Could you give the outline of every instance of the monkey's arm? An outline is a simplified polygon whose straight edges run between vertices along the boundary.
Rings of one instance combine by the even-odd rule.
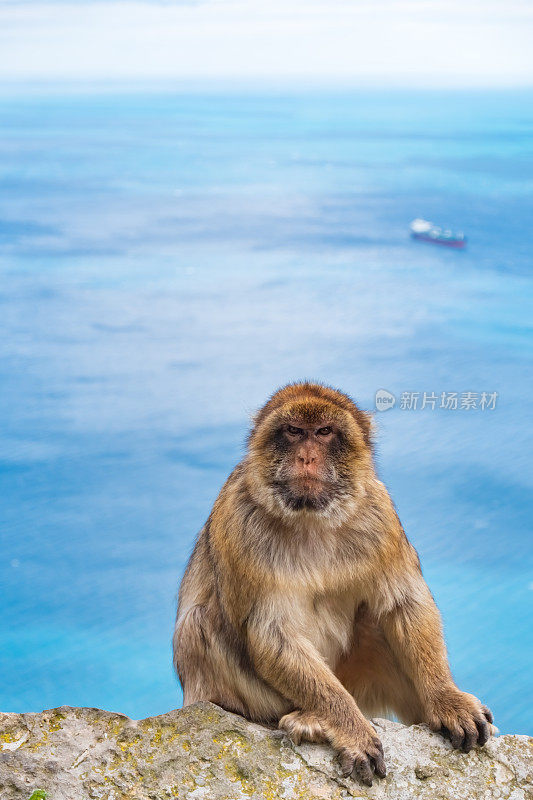
[[[381,744],[373,728],[360,711],[355,701],[332,672],[313,645],[290,619],[295,615],[284,614],[270,605],[265,604],[256,608],[248,621],[247,644],[254,666],[261,678],[294,704],[296,712],[317,723],[326,738],[339,753],[343,773],[348,775],[354,770],[365,783],[371,786],[373,769],[379,777],[385,777],[385,766]],[[289,719],[295,714],[289,714],[281,720],[280,726],[291,732]]]
[[[449,667],[442,629],[440,615],[430,592],[421,575],[417,575],[411,582],[410,590],[403,601],[395,606],[393,610],[383,614],[380,620],[383,631],[400,665],[413,682],[425,717],[419,721],[427,723],[432,729],[449,735],[453,746],[468,752],[475,744],[484,745],[491,733],[492,714],[474,695],[460,691],[454,683]]]

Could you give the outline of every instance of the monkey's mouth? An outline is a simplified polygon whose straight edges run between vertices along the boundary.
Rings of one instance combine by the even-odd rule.
[[[296,477],[286,481],[276,481],[274,485],[274,490],[280,498],[285,506],[293,510],[323,510],[329,505],[335,494],[333,485],[326,481],[317,477],[305,476],[300,477]]]
[[[316,475],[306,474],[293,477],[287,481],[289,485],[312,492],[319,490],[325,486],[327,482]]]

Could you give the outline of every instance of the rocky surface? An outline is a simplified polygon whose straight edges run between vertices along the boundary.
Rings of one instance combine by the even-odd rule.
[[[281,732],[261,728],[206,702],[141,721],[95,709],[64,707],[39,714],[0,714],[0,800],[36,800],[46,796],[47,800],[163,800],[167,798],[187,798],[191,800],[266,800],[376,798],[450,800],[486,799],[527,800],[533,797],[533,739],[526,736],[501,736],[467,755],[452,750],[449,744],[422,726],[406,727],[386,720],[374,721],[384,746],[388,769],[387,779],[375,780],[372,788],[363,787],[351,778],[342,778],[331,748],[315,745],[294,746]]]

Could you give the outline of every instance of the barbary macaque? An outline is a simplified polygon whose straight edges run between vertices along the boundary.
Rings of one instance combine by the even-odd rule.
[[[355,774],[369,786],[374,776],[385,777],[383,750],[375,730],[366,717],[393,714],[406,724],[425,723],[450,738],[452,745],[467,752],[486,743],[491,733],[492,714],[476,697],[459,690],[450,674],[439,612],[423,578],[417,553],[408,541],[384,484],[376,477],[371,446],[371,418],[345,394],[319,384],[304,382],[289,385],[275,393],[255,417],[245,457],[226,481],[198,538],[181,584],[174,638],[174,663],[184,691],[184,705],[207,700],[258,723],[278,725],[295,741],[328,742],[338,753],[343,775]]]

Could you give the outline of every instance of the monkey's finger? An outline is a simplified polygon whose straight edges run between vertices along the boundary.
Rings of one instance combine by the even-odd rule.
[[[386,778],[386,768],[384,758],[382,753],[379,753],[374,756],[371,759],[373,767],[376,774],[379,778]]]
[[[346,777],[350,776],[354,769],[355,762],[355,758],[352,754],[347,751],[341,751],[339,754],[339,762],[341,770],[342,776]]]
[[[373,776],[372,767],[368,758],[364,757],[365,758],[355,758],[355,766],[354,768],[356,773],[362,782],[369,787],[372,786],[373,780]]]
[[[462,749],[463,742],[464,738],[464,732],[462,728],[456,727],[450,730],[450,739],[453,749]]]
[[[482,706],[482,711],[488,723],[493,724],[493,715],[489,708],[486,706]]]
[[[478,733],[478,746],[484,746],[490,737],[490,730],[489,723],[484,719],[477,719],[475,720]]]
[[[441,725],[440,732],[443,738],[449,739],[454,749],[461,749],[463,743],[464,737],[464,733],[463,729],[458,727],[451,728]]]
[[[374,745],[379,752],[383,755],[383,747],[381,742],[377,737],[373,739],[373,741]]]
[[[462,745],[462,750],[466,753],[470,752],[476,743],[478,739],[478,729],[474,726],[464,726],[464,733],[465,733]]]

